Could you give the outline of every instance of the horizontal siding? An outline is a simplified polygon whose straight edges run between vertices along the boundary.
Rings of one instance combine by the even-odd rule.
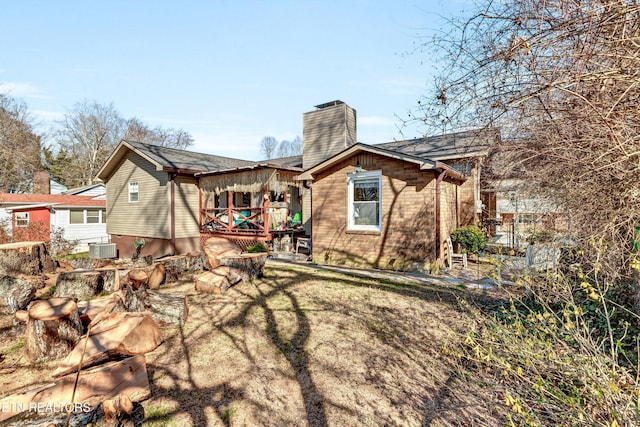
[[[347,208],[348,199],[347,178],[349,173],[355,172],[357,157],[347,159],[319,176],[314,181],[312,190],[313,200],[312,212],[313,234],[313,250],[314,260],[320,263],[354,265],[396,269],[412,268],[434,259],[435,252],[435,173],[428,171],[420,171],[417,166],[408,165],[404,162],[373,155],[367,158],[367,167],[363,171],[382,170],[382,231],[375,234],[360,232],[347,231]]]
[[[114,173],[107,182],[107,230],[109,234],[170,239],[170,201],[169,196],[168,173],[161,171],[156,171],[154,165],[137,154],[130,152],[116,168]],[[137,181],[139,186],[139,202],[128,202],[128,184],[132,181]]]
[[[325,108],[305,113],[303,116],[303,168],[307,169],[323,161],[357,142],[356,135],[355,110],[344,103],[343,104]]]
[[[175,228],[176,238],[192,237],[199,236],[199,193],[198,182],[196,179],[185,177],[177,177],[175,183],[176,183],[175,194]]]

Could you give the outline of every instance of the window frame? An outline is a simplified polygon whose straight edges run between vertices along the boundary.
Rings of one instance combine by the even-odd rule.
[[[30,222],[30,216],[29,212],[15,212],[15,226],[21,228],[28,227]],[[25,215],[26,218],[18,218],[19,215]],[[26,221],[25,223],[21,225],[19,221]]]
[[[138,203],[139,201],[139,182],[137,181],[132,181],[128,182],[128,202],[131,203]],[[132,195],[135,194],[135,200],[132,200]],[[133,192],[132,189],[136,189]]]
[[[374,171],[348,173],[347,177],[347,231],[368,231],[381,232],[382,228],[382,174],[380,170]],[[354,192],[355,186],[355,182],[362,180],[371,180],[376,178],[378,182],[378,198],[377,202],[378,208],[378,224],[355,224],[355,196]]]
[[[106,209],[101,207],[95,208],[81,208],[69,209],[69,225],[82,225],[105,224],[106,222]],[[88,211],[98,211],[97,222],[89,222],[88,219],[89,218]],[[82,217],[82,222],[73,222],[72,217],[74,212],[76,213],[80,213]],[[92,218],[96,218],[94,215]]]

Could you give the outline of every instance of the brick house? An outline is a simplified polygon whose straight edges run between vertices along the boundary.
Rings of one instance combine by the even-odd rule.
[[[358,143],[305,171],[299,178],[312,181],[312,202],[311,213],[314,262],[325,264],[339,264],[389,269],[412,269],[442,258],[446,239],[456,227],[473,223],[476,217],[475,208],[477,204],[476,174],[462,172],[442,161],[414,155],[398,150],[389,150],[383,145],[369,145]],[[411,145],[415,150],[419,142],[415,140]],[[457,159],[463,158],[461,153],[456,153]],[[469,167],[469,172],[478,169]]]

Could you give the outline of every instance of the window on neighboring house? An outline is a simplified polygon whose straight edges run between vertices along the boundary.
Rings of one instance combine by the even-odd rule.
[[[70,211],[70,224],[91,224],[106,223],[106,210],[102,209],[74,209]]]
[[[16,226],[19,227],[27,227],[29,223],[29,213],[27,212],[16,212],[15,214],[15,218]]]
[[[381,231],[382,214],[381,203],[382,177],[380,171],[353,173],[348,175],[348,230],[362,230]]]
[[[129,202],[138,202],[139,200],[139,190],[138,183],[137,181],[135,182],[129,182],[128,184],[128,188]]]
[[[86,223],[89,224],[95,224],[100,223],[100,210],[98,209],[90,209],[86,210]]]

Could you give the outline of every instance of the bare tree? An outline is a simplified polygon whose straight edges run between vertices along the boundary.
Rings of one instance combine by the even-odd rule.
[[[193,144],[193,139],[189,132],[182,129],[175,129],[171,128],[165,129],[159,126],[151,129],[138,118],[133,118],[128,120],[126,124],[127,128],[124,138],[134,140],[140,142],[148,143],[168,147],[182,149],[186,149]]]
[[[25,103],[0,93],[0,191],[25,192],[30,190],[34,172],[41,168],[40,152],[41,146],[41,138],[35,132]]]
[[[292,141],[284,140],[279,143],[277,152],[279,157],[288,157],[293,156],[302,155],[302,141],[300,137],[296,136]]]
[[[637,107],[640,96],[640,6],[636,0],[587,0],[578,2],[570,0],[501,0],[486,2],[470,19],[451,23],[458,30],[439,37],[424,46],[444,59],[434,92],[420,100],[419,111],[412,117],[426,124],[431,132],[481,126],[499,126],[502,130],[503,140],[492,167],[497,174],[522,177],[537,193],[556,202],[570,215],[573,230],[593,269],[612,278],[631,273],[631,241],[640,238],[634,231],[640,220],[640,115]]]
[[[260,151],[262,155],[264,155],[267,160],[274,158],[277,152],[278,142],[275,137],[271,136],[265,136],[260,143]]]
[[[56,136],[58,145],[73,157],[75,161],[70,167],[66,181],[69,185],[85,185],[93,183],[96,174],[114,148],[124,135],[124,127],[125,123],[112,104],[105,105],[99,104],[95,101],[90,102],[86,100],[76,104],[60,123],[61,128]]]

